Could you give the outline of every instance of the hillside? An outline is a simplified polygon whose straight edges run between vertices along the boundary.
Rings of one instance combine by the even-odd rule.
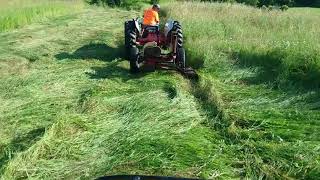
[[[320,142],[319,79],[319,43],[320,33],[317,25],[320,14],[319,9],[303,8],[292,9],[287,12],[264,12],[257,9],[240,5],[188,3],[175,3],[163,8],[167,15],[181,21],[183,25],[189,64],[197,69],[201,77],[199,82],[191,81],[172,71],[147,72],[136,75],[130,75],[128,62],[124,59],[123,40],[123,22],[142,13],[139,12],[105,8],[87,7],[42,21],[36,21],[24,27],[0,33],[0,124],[3,128],[0,132],[0,172],[2,179],[58,179],[93,178],[105,175],[124,174],[165,175],[169,176],[231,179],[239,177],[277,179],[303,178],[314,179],[320,175]]]

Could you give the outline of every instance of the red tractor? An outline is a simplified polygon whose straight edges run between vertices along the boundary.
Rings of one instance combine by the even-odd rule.
[[[160,31],[159,26],[149,26],[143,27],[140,19],[125,21],[125,41],[126,53],[127,57],[130,62],[130,71],[133,73],[138,73],[143,66],[148,67],[154,69],[158,68],[167,69],[173,69],[178,71],[189,78],[199,78],[195,71],[191,68],[186,68],[186,61],[185,50],[183,47],[183,39],[182,28],[179,22],[177,21],[168,20],[164,27],[164,31]]]

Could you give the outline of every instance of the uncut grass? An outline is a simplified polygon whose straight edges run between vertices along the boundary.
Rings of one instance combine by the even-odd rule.
[[[278,65],[278,69],[273,69],[269,71],[275,71],[275,81],[279,86],[283,85],[283,88],[291,83],[295,83],[306,86],[310,85],[318,88],[318,83],[315,77],[318,75],[319,63],[319,43],[313,40],[319,38],[320,34],[318,28],[317,20],[320,15],[316,12],[310,11],[307,16],[300,13],[308,10],[302,9],[285,12],[277,11],[265,12],[257,9],[244,6],[221,5],[207,9],[202,12],[195,12],[192,16],[188,16],[191,11],[183,10],[178,18],[187,19],[191,24],[185,24],[186,28],[190,28],[194,22],[199,25],[193,28],[192,36],[186,37],[195,42],[203,49],[207,49],[214,48],[223,51],[231,50],[230,55],[235,56],[236,62],[240,65],[254,67],[269,68],[268,65]],[[200,34],[206,38],[210,38],[214,45],[208,47],[195,37]],[[184,6],[191,9],[201,8],[202,4],[189,4]],[[212,21],[204,17],[213,17]],[[201,28],[206,24],[209,28]]]
[[[225,114],[219,123],[223,123],[220,135],[226,133],[225,140],[230,141],[238,148],[237,158],[244,160],[237,166],[244,169],[238,175],[243,177],[252,178],[319,178],[320,167],[319,162],[320,155],[319,148],[319,131],[320,127],[319,120],[320,116],[318,102],[319,96],[317,91],[318,85],[319,61],[319,42],[314,40],[319,38],[320,33],[317,27],[319,13],[313,9],[292,9],[287,12],[274,11],[266,12],[253,8],[240,5],[205,3],[178,3],[167,7],[168,14],[175,19],[179,19],[183,24],[190,63],[193,67],[198,67],[203,80],[214,86],[216,96],[220,98],[220,108]],[[204,106],[203,110],[208,111],[211,107]]]
[[[30,24],[34,22],[47,20],[47,19],[63,15],[70,14],[80,11],[83,7],[83,2],[79,1],[49,1],[29,0],[25,1],[17,0],[16,1],[0,2],[0,32],[6,31],[24,26]]]
[[[122,37],[123,21],[137,15],[137,13],[114,9],[87,9],[81,14],[61,17],[53,21],[29,26],[16,31],[0,34],[0,45],[3,50],[0,55],[1,71],[1,89],[0,122],[2,127],[0,144],[2,179],[32,178],[39,179],[56,179],[93,178],[104,175],[125,174],[138,174],[212,178],[217,177],[233,177],[237,169],[229,166],[239,160],[233,156],[234,150],[226,144],[220,134],[207,125],[206,120],[198,110],[198,105],[192,94],[187,91],[189,85],[179,76],[175,76],[173,72],[143,73],[135,76],[128,73],[128,62],[123,60]],[[17,67],[10,66],[15,63]]]

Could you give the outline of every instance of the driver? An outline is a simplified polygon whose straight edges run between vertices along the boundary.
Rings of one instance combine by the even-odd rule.
[[[158,14],[160,10],[160,5],[158,4],[156,4],[152,6],[152,8],[145,10],[144,14],[143,25],[144,27],[149,26],[158,26],[160,21],[159,18],[159,14]]]

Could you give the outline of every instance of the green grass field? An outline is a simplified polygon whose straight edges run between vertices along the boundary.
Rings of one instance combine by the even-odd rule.
[[[320,146],[319,75],[320,69],[319,65],[320,31],[317,27],[320,16],[320,10],[308,8],[294,8],[286,12],[265,12],[241,5],[190,3],[169,3],[164,9],[166,15],[182,22],[189,64],[197,69],[201,77],[201,82],[189,81],[173,71],[160,71],[130,75],[128,62],[124,60],[123,39],[123,22],[138,15],[142,12],[115,9],[79,6],[74,10],[68,8],[50,17],[34,16],[34,20],[21,24],[21,28],[9,28],[0,34],[0,128],[0,175],[2,179],[90,179],[104,175],[127,174],[166,175],[170,176],[233,179],[315,179],[320,176]]]

